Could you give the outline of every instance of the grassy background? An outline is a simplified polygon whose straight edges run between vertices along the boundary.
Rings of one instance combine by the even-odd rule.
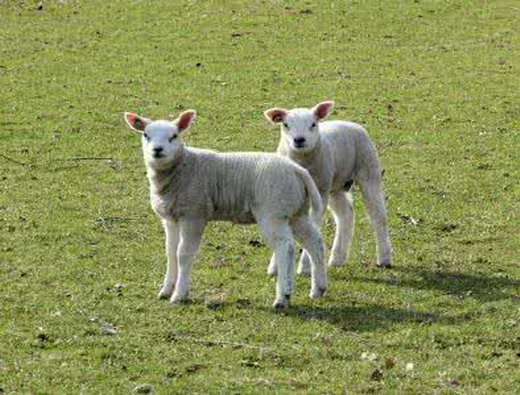
[[[0,1],[0,279],[0,393],[126,393],[149,383],[156,392],[368,392],[464,393],[513,392],[518,385],[520,367],[519,168],[520,9],[517,1],[245,1],[5,1]],[[192,303],[177,307],[155,298],[164,272],[163,236],[158,219],[151,213],[139,139],[124,127],[121,112],[131,109],[151,118],[174,116],[182,109],[195,108],[200,117],[186,138],[188,144],[221,150],[275,150],[278,135],[263,118],[262,111],[273,106],[311,106],[323,99],[334,99],[337,105],[332,119],[348,119],[364,124],[375,141],[383,163],[395,259],[393,270],[376,270],[372,234],[358,198],[356,233],[348,265],[330,271],[331,285],[327,298],[312,303],[308,298],[309,280],[299,277],[291,311],[279,316],[271,310],[275,281],[265,275],[270,252],[261,242],[256,228],[217,224],[208,226],[192,280]],[[324,231],[330,246],[332,223],[329,218]]]

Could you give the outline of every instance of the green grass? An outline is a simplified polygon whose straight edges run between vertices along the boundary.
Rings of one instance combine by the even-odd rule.
[[[520,99],[520,9],[517,1],[284,1],[44,1],[40,11],[36,1],[0,1],[0,284],[0,393],[126,393],[148,383],[159,393],[347,392],[352,393],[513,393],[520,377],[519,157]],[[299,277],[292,307],[285,315],[273,312],[274,280],[265,275],[270,251],[252,240],[261,240],[257,228],[215,223],[208,227],[192,278],[192,303],[176,307],[155,298],[165,269],[161,224],[151,211],[138,138],[124,127],[121,112],[131,109],[153,119],[177,114],[181,109],[195,108],[200,116],[186,139],[190,145],[221,150],[274,151],[279,134],[264,121],[262,111],[273,106],[311,106],[327,98],[337,102],[333,118],[364,123],[375,141],[383,163],[396,268],[382,271],[374,268],[374,241],[361,204],[356,199],[356,234],[347,266],[331,270],[328,297],[315,302],[308,300],[309,280]],[[330,246],[333,229],[329,217],[324,232]]]

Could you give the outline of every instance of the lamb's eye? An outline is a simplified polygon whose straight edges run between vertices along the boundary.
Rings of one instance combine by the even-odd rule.
[[[289,129],[289,127],[288,123],[283,123],[283,126],[287,129]]]
[[[311,128],[315,128],[317,126],[316,123],[312,123]]]
[[[172,142],[177,139],[177,135],[173,135],[173,136],[169,138],[169,142]]]
[[[144,133],[143,136],[148,142],[150,138],[149,137],[147,133]]]

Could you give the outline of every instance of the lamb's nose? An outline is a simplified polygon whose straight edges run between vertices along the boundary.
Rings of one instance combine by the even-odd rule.
[[[155,154],[158,154],[162,152],[163,151],[163,147],[154,147],[153,150]]]
[[[294,138],[294,142],[297,147],[302,146],[303,146],[306,140],[304,137],[297,137],[299,138]]]

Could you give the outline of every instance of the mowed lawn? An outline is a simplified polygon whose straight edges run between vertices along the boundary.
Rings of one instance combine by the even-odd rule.
[[[520,169],[520,5],[514,0],[478,1],[165,1],[6,1],[0,1],[0,393],[199,393],[309,392],[314,393],[516,393],[520,382]],[[309,107],[326,98],[337,101],[332,119],[348,119],[367,126],[382,159],[396,265],[390,270],[376,269],[373,236],[356,188],[356,234],[346,266],[331,269],[329,295],[315,302],[308,299],[309,279],[299,277],[291,309],[280,315],[272,310],[275,281],[265,273],[270,255],[256,228],[214,222],[207,228],[192,278],[190,304],[173,305],[156,297],[166,267],[160,220],[151,212],[139,138],[123,125],[122,111],[134,111],[151,118],[163,118],[193,107],[200,115],[184,140],[190,145],[220,150],[274,151],[280,134],[263,119],[263,110],[274,106]],[[323,228],[330,249],[334,228],[330,216]]]

